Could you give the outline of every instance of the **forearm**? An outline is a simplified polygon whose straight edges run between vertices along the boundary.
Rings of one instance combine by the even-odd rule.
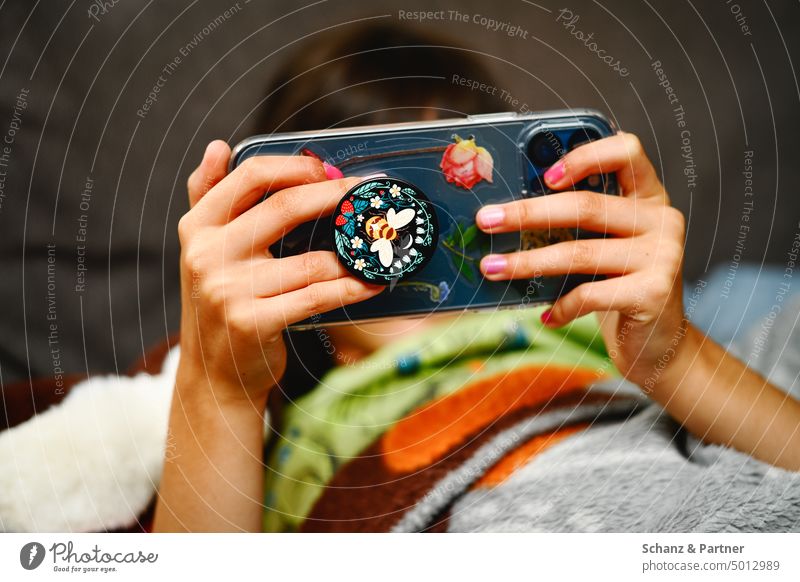
[[[170,413],[167,452],[153,527],[157,531],[261,531],[263,469],[262,456],[264,402],[254,402],[244,399],[233,402],[221,402],[216,399],[202,374],[181,369],[178,374]]]
[[[651,396],[690,431],[706,442],[728,445],[771,464],[792,470],[800,470],[800,403],[775,387],[693,327],[689,326],[686,336],[664,376],[653,384]]]

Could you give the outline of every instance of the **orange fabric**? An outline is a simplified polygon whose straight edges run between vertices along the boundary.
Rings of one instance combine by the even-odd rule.
[[[575,433],[583,430],[589,425],[586,423],[577,425],[568,426],[553,432],[541,434],[534,437],[521,446],[509,452],[506,456],[502,458],[492,467],[474,484],[472,488],[490,488],[500,484],[518,469],[529,462],[531,458]]]
[[[545,404],[555,396],[582,389],[604,375],[596,370],[576,367],[548,365],[544,366],[529,366],[481,379],[470,384],[457,392],[438,399],[418,409],[400,421],[381,438],[381,449],[386,467],[398,473],[408,472],[427,466],[467,439],[471,435],[503,415],[525,406]]]

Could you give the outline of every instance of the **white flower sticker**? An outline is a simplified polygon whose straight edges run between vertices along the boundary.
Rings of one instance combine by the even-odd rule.
[[[360,258],[355,261],[353,266],[356,270],[361,271],[362,271],[366,264],[366,260]]]
[[[350,240],[351,244],[354,249],[359,249],[362,247],[363,241],[360,237],[356,236]]]
[[[395,198],[400,195],[401,190],[399,186],[397,184],[393,184],[390,189],[389,191],[392,197]]]
[[[377,209],[381,207],[382,206],[382,202],[380,198],[380,196],[375,196],[369,200],[372,207]]]

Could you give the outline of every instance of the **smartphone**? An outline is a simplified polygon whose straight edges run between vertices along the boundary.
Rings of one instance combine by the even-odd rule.
[[[494,282],[483,278],[478,265],[484,255],[530,249],[568,240],[603,235],[574,229],[556,229],[487,235],[477,228],[474,217],[481,206],[551,194],[543,182],[543,173],[568,151],[586,142],[612,135],[617,129],[601,112],[587,109],[520,113],[514,112],[474,115],[465,118],[264,135],[247,138],[234,148],[230,162],[231,170],[250,157],[264,155],[312,155],[339,168],[347,176],[365,176],[380,173],[414,184],[431,200],[438,224],[438,245],[424,268],[369,300],[315,316],[290,327],[297,330],[402,317],[420,317],[433,313],[525,307],[549,302],[593,276],[577,275]],[[330,227],[333,217],[329,216],[301,225],[269,249],[276,258],[317,250],[334,250]],[[597,175],[584,179],[576,188],[617,195],[615,175]]]

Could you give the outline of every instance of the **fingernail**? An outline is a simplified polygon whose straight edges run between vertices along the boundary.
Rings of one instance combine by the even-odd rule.
[[[564,177],[565,173],[565,166],[563,161],[559,161],[554,165],[547,170],[544,175],[545,180],[551,185],[555,185]]]
[[[547,325],[550,323],[552,316],[552,311],[549,309],[541,313],[540,317],[542,324]]]
[[[482,271],[486,274],[498,274],[505,270],[507,263],[507,259],[501,255],[488,255],[482,259],[481,264]]]
[[[374,173],[363,177],[362,180],[367,180],[380,178],[384,178],[388,177],[387,174],[383,173]]]
[[[499,206],[487,206],[480,209],[476,217],[480,227],[485,228],[490,228],[501,225],[505,219],[505,212],[503,208]]]
[[[336,179],[340,179],[344,177],[344,174],[336,167],[326,162],[323,162],[323,167],[325,171],[327,179],[332,180]]]

